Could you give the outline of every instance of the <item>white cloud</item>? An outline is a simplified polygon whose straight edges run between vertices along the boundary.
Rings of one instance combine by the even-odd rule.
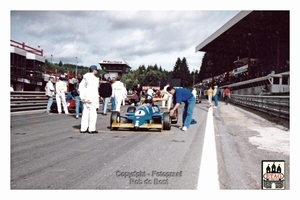
[[[19,42],[24,42],[28,45],[34,47],[40,46],[44,51],[47,60],[53,54],[53,62],[75,63],[77,58],[79,65],[89,66],[93,64],[97,64],[101,59],[108,59],[121,58],[128,62],[133,69],[143,64],[146,66],[156,64],[169,71],[172,70],[177,58],[186,58],[190,68],[200,67],[203,54],[199,53],[195,53],[195,47],[223,25],[240,11],[188,11],[181,10],[169,11],[165,10],[153,11],[149,10],[145,11],[138,10],[124,11],[110,11],[11,11],[11,39],[15,40]]]

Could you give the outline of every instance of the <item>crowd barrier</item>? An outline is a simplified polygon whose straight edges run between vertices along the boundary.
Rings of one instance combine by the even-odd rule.
[[[33,91],[12,91],[10,95],[10,111],[13,112],[29,111],[36,110],[45,110],[46,112],[47,101],[48,103],[48,98],[45,94],[45,92]],[[54,96],[53,101],[54,104],[56,102],[56,98]],[[99,97],[99,102],[101,105],[102,101]],[[128,95],[129,98],[133,95]]]
[[[11,92],[10,99],[10,108],[11,112],[24,111],[35,110],[39,110],[43,109],[46,110],[46,106],[48,101],[48,97],[45,94],[45,92],[31,91],[13,91],[15,92]]]
[[[290,97],[288,96],[274,96],[254,95],[236,95],[236,94],[230,96],[230,101],[231,103],[251,108],[252,109],[258,110],[262,112],[268,113],[268,114],[287,119],[291,118],[290,117]]]

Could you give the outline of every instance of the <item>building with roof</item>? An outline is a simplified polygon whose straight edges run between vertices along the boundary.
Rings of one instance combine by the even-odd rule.
[[[105,78],[109,78],[114,80],[115,79],[119,76],[120,77],[122,77],[122,74],[128,73],[131,68],[127,62],[119,59],[120,60],[101,60],[99,63],[100,67],[101,65],[102,70],[106,72],[105,77]]]
[[[43,55],[43,50],[34,48],[27,45],[23,42],[21,43],[11,40],[10,49],[10,59],[11,71],[10,69],[11,84],[13,84],[15,90],[20,91],[44,91],[44,84],[43,86],[44,78],[43,71],[45,63],[45,59]]]
[[[213,54],[233,55],[237,58],[246,58],[246,64],[248,64],[248,76],[252,73],[254,69],[254,65],[252,65],[251,59],[258,59],[260,63],[259,67],[254,70],[265,70],[263,69],[273,70],[277,73],[289,71],[290,49],[290,11],[286,10],[279,11],[263,10],[257,10],[253,11],[249,11],[242,11],[239,13],[224,25],[200,44],[196,46],[195,51],[199,53],[199,51]],[[214,65],[211,73],[213,77],[217,75],[215,68],[220,66]],[[226,72],[228,70],[224,68],[224,69],[220,71]]]

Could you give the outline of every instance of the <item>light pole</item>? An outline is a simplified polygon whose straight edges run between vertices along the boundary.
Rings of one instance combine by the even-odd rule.
[[[195,69],[193,69],[193,88],[195,84]]]
[[[77,76],[77,57],[75,57],[76,59],[76,67],[75,76]]]
[[[51,53],[51,68],[53,68],[52,58],[53,56]]]

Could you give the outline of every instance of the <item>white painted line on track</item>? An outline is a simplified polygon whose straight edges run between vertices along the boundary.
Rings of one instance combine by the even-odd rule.
[[[219,190],[218,171],[218,167],[216,150],[215,135],[214,131],[213,114],[213,106],[211,106],[208,110],[206,125],[204,140],[202,155],[201,159],[200,170],[198,179],[197,190],[203,190],[201,191],[212,190]]]

